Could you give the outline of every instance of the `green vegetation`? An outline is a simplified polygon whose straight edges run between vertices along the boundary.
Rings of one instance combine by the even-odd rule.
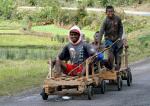
[[[0,35],[0,45],[6,45],[11,46],[12,45],[17,46],[17,45],[21,46],[28,45],[43,45],[50,46],[57,45],[61,44],[57,41],[51,41],[51,39],[49,38],[35,36],[27,35]]]
[[[5,29],[4,27],[2,28],[0,28],[1,29],[0,32],[1,33],[5,33],[3,34],[8,33],[13,33],[20,34],[20,31],[18,30],[14,30],[10,29],[12,30]]]
[[[54,35],[60,35],[65,37],[66,36],[67,37],[69,30],[67,29],[62,28],[55,25],[48,25],[44,26],[35,26],[31,28],[35,31],[48,32],[52,33]],[[95,32],[94,31],[86,30],[87,29],[83,30],[85,29],[82,30],[83,32],[86,36],[87,37],[91,39],[91,37],[92,39]]]
[[[15,13],[16,11],[16,6],[13,0],[6,0],[8,1],[4,0],[0,0],[0,16],[1,16],[5,19],[11,19]]]
[[[55,25],[48,25],[44,26],[35,26],[31,28],[35,31],[48,32],[50,32],[54,34],[55,35],[60,35],[64,36],[68,35],[68,30],[60,27],[58,27]]]
[[[53,58],[51,59],[56,58],[54,57],[58,54],[58,50],[62,47],[58,46],[49,46],[51,47],[45,46],[22,46],[24,47],[20,46],[0,46],[0,59],[5,60],[23,60],[27,59],[31,60],[29,59],[36,60],[44,60],[49,58]]]
[[[48,72],[48,68],[47,61],[37,61],[29,60],[19,61],[5,60],[0,60],[0,86],[1,84],[0,91],[0,95],[11,95],[22,91],[30,88],[39,87],[39,85],[41,85]]]
[[[18,23],[21,21],[9,20],[5,20],[1,19],[0,22],[0,28],[1,26],[0,30],[1,28],[5,28],[8,27],[10,29],[14,29],[15,28],[16,29],[20,27],[21,25]]]
[[[120,5],[127,6],[125,5],[130,5],[135,4],[133,3],[140,4],[146,2],[148,2],[148,0],[52,0],[54,1],[48,0],[41,0],[43,1],[39,0],[22,0],[22,2],[21,2],[18,0],[16,0],[19,5],[23,5],[34,6],[38,6],[36,5],[40,6],[44,6],[48,5],[52,6],[54,4],[59,4],[61,6],[67,6],[74,7],[78,5],[78,4],[85,3],[83,4],[89,7],[99,7],[109,5],[109,4],[117,6]]]
[[[5,22],[0,23],[0,26],[4,26],[5,27],[0,27],[0,59],[5,60],[9,59],[10,60],[23,60],[27,59],[32,60],[30,59],[37,60],[42,59],[42,60],[50,58],[54,58],[56,55],[58,51],[64,44],[62,46],[62,43],[58,41],[58,37],[57,36],[52,38],[50,37],[42,37],[34,35],[28,35],[24,34],[17,29],[16,29],[17,27],[15,26],[20,26],[18,24],[14,23],[8,24],[6,27],[7,20],[5,24]],[[6,29],[4,31],[4,28],[9,27],[10,29],[13,28],[13,24],[14,26],[14,30],[10,30]],[[7,35],[10,34],[12,35]]]
[[[148,35],[141,35],[141,37],[133,39],[129,41],[129,61],[131,62],[135,61],[148,57],[150,57],[150,34],[146,34]]]

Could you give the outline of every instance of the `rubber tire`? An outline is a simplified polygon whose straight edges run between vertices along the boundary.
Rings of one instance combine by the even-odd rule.
[[[101,94],[105,94],[106,88],[106,84],[105,80],[102,80],[101,83],[100,87],[101,89]]]
[[[123,82],[121,77],[118,77],[117,80],[117,87],[118,91],[121,91],[122,89]]]
[[[127,85],[130,86],[131,86],[132,82],[132,76],[131,69],[129,67],[127,70]]]
[[[48,95],[45,93],[45,89],[44,88],[40,94],[41,95],[43,100],[47,100],[48,99]]]
[[[87,90],[88,100],[91,100],[94,93],[93,91],[93,87],[91,85],[87,87]]]
[[[57,89],[57,91],[62,91],[62,86],[58,86]]]

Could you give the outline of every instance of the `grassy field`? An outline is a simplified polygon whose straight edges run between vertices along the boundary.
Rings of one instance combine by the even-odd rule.
[[[17,61],[5,60],[0,60],[0,87],[0,95],[11,95],[22,91],[30,88],[39,87],[39,85],[42,85],[43,81],[46,76],[48,72],[48,65],[45,63],[48,61],[35,61],[31,60]]]
[[[20,33],[20,31],[15,29],[16,30],[13,30],[9,29],[11,30],[6,29],[8,30],[4,29],[6,30],[2,29],[1,28],[0,33],[18,33],[16,34]]]
[[[1,58],[0,63],[0,96],[5,95],[12,95],[27,89],[38,87],[42,84],[48,72],[48,67],[47,62],[48,58],[44,60],[43,59],[37,60],[32,59],[35,55],[35,57],[38,56],[41,58],[42,55],[47,55],[44,53],[51,54],[49,55],[53,54],[49,52],[49,50],[40,49],[36,48],[20,48],[22,49],[16,48],[0,48],[0,57],[4,57],[3,61]],[[4,23],[0,23],[0,34],[1,32],[0,39],[0,46],[25,46],[31,45],[40,46],[49,46],[54,47],[52,46],[57,45],[61,44],[57,41],[52,41],[50,38],[42,37],[27,35],[13,35],[15,34],[9,35],[3,35],[3,33],[20,33],[19,31],[19,27],[17,30],[18,25],[15,23],[11,24],[7,24],[10,22],[2,22]],[[19,60],[8,60],[5,58],[6,54],[16,59],[19,58]],[[28,60],[24,60],[23,55],[25,55]],[[16,26],[13,30],[12,26],[16,24],[17,28]],[[56,52],[54,52],[53,55],[56,55]],[[22,60],[20,60],[20,58],[21,56]],[[50,51],[52,52],[51,48]]]
[[[53,41],[49,38],[43,37],[34,36],[28,35],[0,35],[0,45],[17,45],[21,46],[26,45],[46,45],[47,46],[52,45],[50,46],[55,45],[57,45],[62,44],[57,41]]]
[[[133,62],[144,58],[150,57],[150,34],[149,33],[147,34],[142,36],[142,35],[139,37],[138,38],[129,40],[129,62]]]
[[[33,60],[46,59],[52,57],[50,58],[54,58],[58,53],[57,52],[60,48],[64,46],[65,45],[58,41],[57,36],[52,39],[53,38],[47,37],[41,37],[36,35],[36,36],[31,35],[27,35],[21,34],[23,33],[18,30],[21,29],[17,26],[19,26],[16,22],[8,24],[10,22],[8,21],[7,21],[5,22],[0,23],[0,59],[7,60],[7,59],[16,60],[33,59]],[[8,27],[10,28],[9,30],[3,28],[8,28]],[[14,25],[14,29],[12,29],[11,28],[13,28],[13,24]],[[17,35],[18,34],[20,35]]]
[[[32,27],[32,30],[37,31],[46,32],[50,32],[54,34],[55,35],[60,35],[64,36],[68,35],[69,29],[68,30],[63,28],[60,28],[55,25],[47,25],[45,26],[36,26]],[[86,37],[90,38],[91,39],[92,39],[95,32],[94,31],[86,30],[82,29],[84,30],[82,30]]]

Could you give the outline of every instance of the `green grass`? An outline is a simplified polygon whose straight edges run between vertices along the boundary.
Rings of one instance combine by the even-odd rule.
[[[60,35],[64,36],[68,34],[68,30],[66,29],[60,28],[54,25],[48,25],[44,26],[35,26],[31,28],[36,31],[47,32],[53,33],[55,35]]]
[[[1,59],[0,64],[0,95],[11,95],[22,91],[30,88],[39,87],[40,84],[41,86],[48,72],[48,68],[47,61],[35,61],[31,60],[17,61],[13,61],[9,60],[3,61]]]
[[[3,28],[7,27],[12,28],[17,28],[21,26],[21,23],[20,25],[18,21],[6,20],[0,20],[0,28],[3,27]]]
[[[62,28],[58,27],[55,25],[47,25],[45,26],[36,26],[32,27],[32,30],[37,31],[45,32],[49,32],[55,35],[60,35],[64,36],[68,35],[69,30]],[[82,31],[85,35],[87,37],[91,39],[91,37],[92,39],[95,32],[94,31],[86,30],[82,30]]]
[[[0,55],[0,59],[5,60],[23,60],[27,59],[38,60],[44,60],[49,58],[53,58],[56,57],[57,53],[58,54],[57,52],[59,51],[60,47],[59,48],[47,47],[38,48],[34,47],[30,48],[24,47],[23,48],[15,47],[11,48],[13,47],[0,47],[0,52],[1,50]]]
[[[0,28],[0,33],[22,33],[18,30],[1,30]]]
[[[57,41],[51,41],[51,39],[50,38],[42,37],[27,35],[0,35],[0,45],[12,45],[10,46],[15,45],[17,45],[21,46],[26,45],[48,45],[46,46],[51,45],[52,46],[53,45],[57,45],[62,44]]]
[[[150,34],[145,34],[147,35],[138,35],[140,36],[133,39],[129,40],[129,61],[131,62],[135,61],[148,57],[150,57]]]

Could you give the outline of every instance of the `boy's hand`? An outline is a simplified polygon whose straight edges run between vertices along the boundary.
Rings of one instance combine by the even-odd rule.
[[[123,44],[125,48],[128,48],[127,39],[123,39]]]

